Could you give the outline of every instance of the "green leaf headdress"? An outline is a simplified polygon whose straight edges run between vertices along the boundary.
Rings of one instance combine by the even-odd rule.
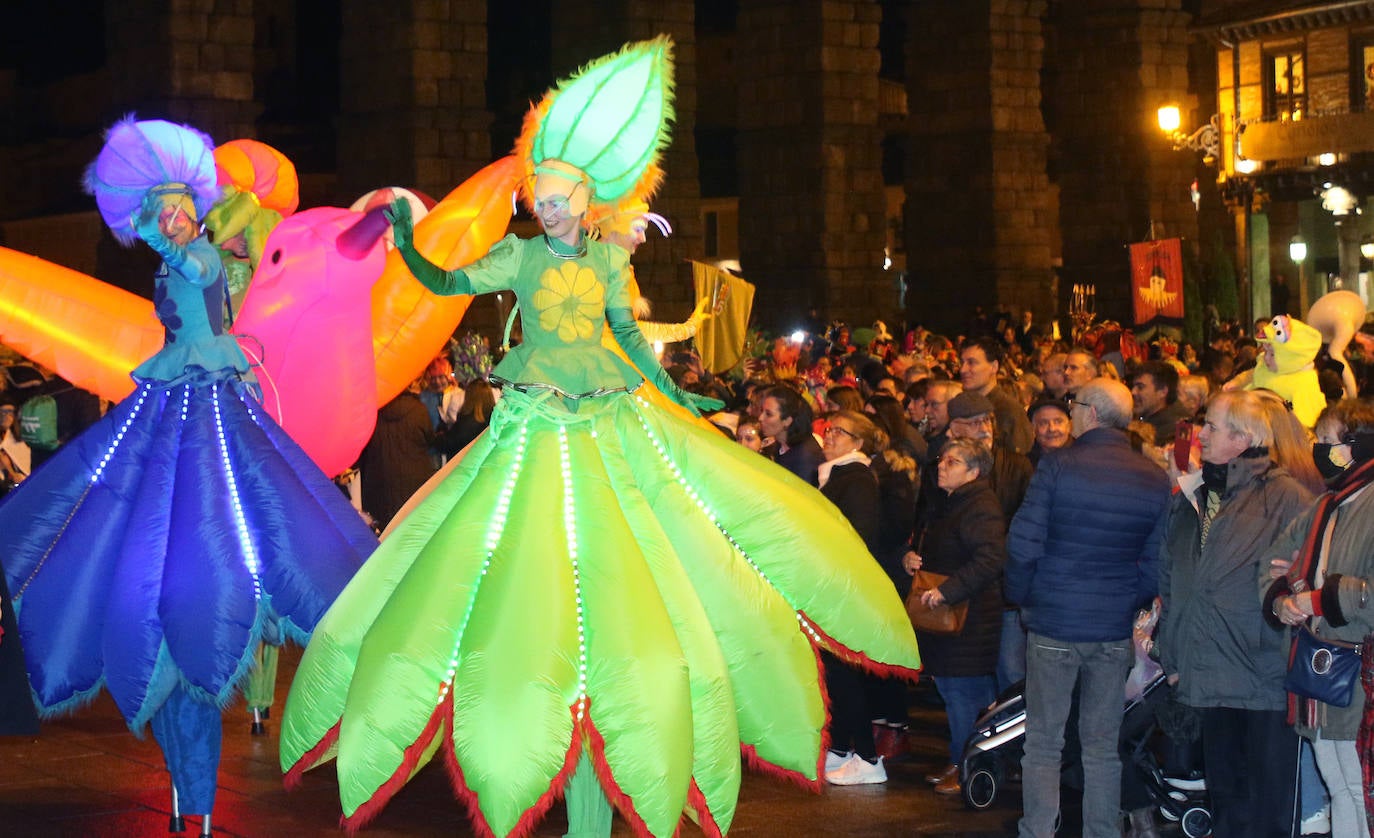
[[[612,203],[634,193],[652,194],[662,176],[656,164],[668,139],[667,123],[672,119],[672,40],[665,35],[650,40],[628,44],[619,51],[593,61],[549,91],[528,113],[514,149],[523,167],[522,191],[527,204],[533,204],[534,178],[543,173],[565,174],[565,166],[547,165],[556,161],[576,169],[586,180],[594,205]]]

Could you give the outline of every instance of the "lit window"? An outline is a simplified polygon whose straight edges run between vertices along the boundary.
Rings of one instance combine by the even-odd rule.
[[[1303,52],[1299,46],[1288,50],[1269,52],[1265,56],[1266,90],[1264,109],[1266,118],[1282,121],[1296,121],[1304,118],[1306,109],[1305,66]]]

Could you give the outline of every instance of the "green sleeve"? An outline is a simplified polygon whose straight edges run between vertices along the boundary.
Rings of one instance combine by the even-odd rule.
[[[652,348],[645,339],[629,307],[618,307],[606,309],[607,321],[617,342],[634,365],[662,392],[676,403],[699,415],[701,410],[717,410],[724,406],[722,401],[686,392],[677,386],[659,362]]]

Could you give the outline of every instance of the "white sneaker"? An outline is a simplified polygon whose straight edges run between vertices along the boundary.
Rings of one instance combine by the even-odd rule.
[[[883,765],[883,760],[880,756],[876,763],[870,763],[855,753],[850,755],[835,771],[826,773],[826,780],[831,784],[844,786],[853,785],[886,783],[887,775]]]
[[[827,775],[837,770],[852,756],[853,752],[849,751],[841,753],[831,749],[827,749],[825,757],[825,764],[824,771]]]
[[[1331,828],[1328,809],[1324,807],[1301,821],[1300,834],[1304,836],[1311,835],[1323,835],[1330,834]]]

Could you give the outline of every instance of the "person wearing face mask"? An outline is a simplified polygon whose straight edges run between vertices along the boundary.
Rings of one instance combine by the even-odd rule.
[[[1313,448],[1314,463],[1327,479],[1328,490],[1282,532],[1266,553],[1284,574],[1272,582],[1268,568],[1260,567],[1263,615],[1273,626],[1306,627],[1314,634],[1325,639],[1363,643],[1374,631],[1374,493],[1366,491],[1374,480],[1374,406],[1364,400],[1346,399],[1324,408],[1316,422],[1317,443]],[[1367,835],[1369,801],[1364,793],[1363,772],[1371,768],[1371,752],[1358,744],[1371,727],[1366,711],[1374,708],[1365,689],[1356,686],[1350,705],[1343,708],[1289,694],[1288,711],[1299,735],[1311,741],[1317,764],[1331,797],[1331,831],[1333,835]],[[1373,657],[1365,655],[1361,681],[1369,683]]]
[[[1181,476],[1171,502],[1160,552],[1159,591],[1163,607],[1157,637],[1161,663],[1183,704],[1199,709],[1208,787],[1217,838],[1259,836],[1287,837],[1294,826],[1294,779],[1299,744],[1286,720],[1283,681],[1288,659],[1284,634],[1265,625],[1250,585],[1262,566],[1268,570],[1268,547],[1315,495],[1284,467],[1285,449],[1276,444],[1275,422],[1297,423],[1287,411],[1271,414],[1256,391],[1225,391],[1211,400],[1200,436],[1203,468]],[[1153,835],[1153,808],[1147,798],[1126,804],[1136,836]]]

